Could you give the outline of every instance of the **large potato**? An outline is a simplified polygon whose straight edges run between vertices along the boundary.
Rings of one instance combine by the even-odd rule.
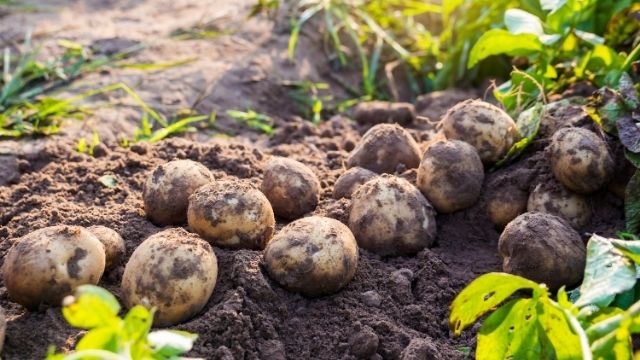
[[[181,228],[172,228],[155,234],[146,239],[136,248],[125,267],[121,285],[123,303],[129,308],[138,304],[157,308],[154,325],[161,326],[170,326],[186,320],[198,313],[206,304],[212,293],[216,283],[218,269],[216,257],[209,243],[190,233]]]
[[[336,199],[345,198],[351,198],[352,193],[361,185],[366,182],[377,176],[377,174],[369,170],[358,167],[354,167],[349,169],[339,176],[334,185],[333,197]]]
[[[411,255],[432,244],[436,236],[436,225],[434,211],[430,203],[415,186],[403,179],[389,175],[383,175],[369,181],[358,188],[352,197],[352,205],[349,217],[349,227],[356,237],[359,246],[373,252],[383,255],[397,256],[402,255]]]
[[[270,276],[287,290],[301,293],[306,296],[319,296],[334,293],[346,285],[354,276],[357,268],[358,252],[357,244],[351,231],[342,223],[334,219],[323,217],[313,216],[294,221],[282,229],[266,247],[264,255],[266,268]]]
[[[597,190],[605,184],[612,174],[614,166],[614,162],[604,141],[593,132],[583,128],[564,128],[557,131],[552,138],[550,148],[550,156],[553,173],[558,181],[570,190],[579,193],[590,193]]]
[[[97,284],[105,270],[105,249],[98,239],[84,227],[59,225],[40,229],[26,235],[18,240],[5,256],[3,269],[5,285],[11,299],[20,304],[30,309],[37,309],[40,304],[59,305],[65,296],[71,294],[77,286],[85,284]]]
[[[515,122],[508,114],[496,106],[480,100],[467,100],[457,104],[446,113],[441,122],[443,131],[446,138],[464,141],[475,147],[484,163],[494,163],[502,158],[516,141],[518,136]]]
[[[104,226],[97,225],[87,228],[103,245],[105,249],[106,260],[105,267],[106,271],[113,269],[121,263],[124,258],[126,250],[124,239],[114,230]]]
[[[588,200],[585,196],[569,191],[562,186],[554,182],[538,184],[529,196],[527,208],[527,212],[542,212],[547,213],[561,217],[568,221],[575,228],[583,228],[589,221],[592,214],[592,210]]]
[[[368,130],[363,136],[361,140],[351,153],[348,160],[347,165],[349,168],[357,166],[370,170],[377,173],[395,173],[399,166],[403,170],[419,167],[420,159],[420,150],[415,140],[408,132],[398,125],[384,124],[379,124]]]
[[[499,240],[499,251],[503,259],[503,271],[524,277],[534,281],[544,283],[553,291],[564,285],[569,286],[575,285],[581,280],[585,266],[586,250],[579,234],[563,219],[549,213],[523,213],[507,225]]]
[[[247,185],[235,182],[216,182],[201,187],[191,196],[188,211],[188,222],[190,227],[203,238],[209,241],[214,245],[224,247],[254,249],[263,249],[267,243],[272,238],[275,228],[275,220],[274,213],[268,200],[262,192]]]
[[[176,225],[185,223],[187,220],[187,209],[189,196],[199,187],[213,181],[213,177],[209,170],[201,164],[190,160],[174,160],[156,167],[149,176],[146,181],[143,188],[143,198],[145,211],[149,219],[153,222],[160,225]]]
[[[275,214],[280,217],[287,219],[295,219],[315,209],[319,201],[320,183],[317,177],[308,167],[301,163],[292,159],[277,157],[270,159],[265,168],[261,191],[265,194],[271,205]]]
[[[474,204],[480,195],[484,176],[484,167],[476,149],[467,143],[456,140],[441,140],[431,144],[425,152],[417,173],[417,185],[420,190],[433,205],[438,212],[449,213],[466,208]]]

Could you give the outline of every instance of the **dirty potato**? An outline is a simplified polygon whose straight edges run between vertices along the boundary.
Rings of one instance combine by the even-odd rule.
[[[467,100],[457,104],[446,113],[441,122],[443,131],[446,138],[460,140],[468,143],[475,147],[484,163],[491,164],[501,159],[516,141],[518,136],[515,122],[507,113],[492,104],[479,100]]]
[[[268,200],[262,192],[248,185],[235,182],[215,182],[201,187],[191,196],[188,211],[188,222],[191,229],[214,245],[223,247],[253,249],[263,249],[273,235],[275,228],[275,220],[274,213]]]
[[[212,293],[216,283],[218,269],[216,257],[210,245],[205,241],[181,228],[172,228],[152,235],[140,244],[134,251],[125,268],[121,285],[123,303],[129,308],[137,304],[157,308],[154,325],[161,326],[170,326],[186,320],[198,313],[206,304]]]
[[[411,255],[429,246],[434,242],[436,235],[435,213],[430,203],[415,186],[403,179],[389,175],[383,175],[367,182],[358,188],[352,196],[352,205],[349,217],[349,227],[355,235],[359,245],[363,248],[381,255],[397,256],[402,255]]]
[[[6,333],[7,320],[6,316],[5,311],[1,306],[0,309],[0,352],[2,351],[4,344]]]
[[[351,198],[352,193],[361,185],[366,182],[377,176],[377,174],[369,170],[358,167],[354,167],[344,172],[336,181],[334,185],[333,197],[336,199],[345,198]]]
[[[547,213],[561,217],[568,221],[573,227],[578,229],[584,227],[589,221],[592,214],[592,210],[588,200],[585,196],[569,191],[561,185],[554,181],[550,182],[538,184],[531,193],[528,200],[527,212],[540,212]]]
[[[351,153],[348,160],[347,165],[349,168],[358,166],[380,174],[383,173],[395,173],[400,166],[404,170],[418,167],[420,160],[420,150],[414,138],[404,129],[396,124],[379,124],[368,130],[363,136],[361,140]]]
[[[503,228],[520,214],[526,212],[529,193],[520,188],[515,184],[509,183],[494,187],[487,193],[487,200],[486,205],[487,213],[491,222],[498,228]]]
[[[342,223],[334,219],[316,216],[312,216],[294,221],[282,229],[267,246],[264,254],[265,266],[270,276],[283,287],[292,292],[297,292],[310,297],[320,296],[334,293],[346,285],[354,276],[356,271],[358,258],[358,249],[356,241],[350,230]]]
[[[600,137],[593,132],[583,128],[564,128],[557,131],[552,138],[549,150],[552,170],[557,180],[568,189],[575,192],[584,194],[594,192],[604,185],[611,176],[614,168],[614,163],[606,144]]]
[[[265,194],[271,205],[275,214],[280,217],[287,219],[295,219],[315,209],[319,201],[320,183],[316,175],[305,165],[295,160],[281,157],[275,157],[270,159],[265,168],[261,191]]]
[[[449,213],[466,208],[474,204],[480,195],[484,176],[484,168],[481,160],[475,148],[467,143],[456,140],[442,140],[432,143],[426,150],[417,172],[417,185],[420,190],[433,205],[438,212]]]
[[[98,225],[87,228],[103,245],[105,249],[106,260],[105,267],[105,271],[108,271],[114,268],[120,264],[124,258],[126,250],[125,243],[122,237],[115,231],[107,227]]]
[[[145,211],[149,219],[156,224],[161,225],[176,225],[185,223],[187,219],[188,198],[199,187],[213,181],[213,177],[209,170],[201,164],[190,160],[174,160],[156,167],[151,173],[144,184],[143,191],[143,198]]]
[[[359,124],[368,125],[374,125],[384,123],[396,123],[404,126],[413,123],[416,117],[416,112],[413,104],[400,102],[396,103],[383,101],[371,101],[367,102],[361,102],[356,106],[354,115],[355,119]]]
[[[586,250],[579,234],[570,225],[566,220],[550,214],[534,212],[520,215],[506,226],[499,240],[499,251],[503,261],[503,271],[524,277],[534,281],[544,283],[553,291],[564,285],[569,286],[575,285],[581,280],[585,265]]]
[[[5,286],[11,299],[16,302],[30,309],[37,309],[40,304],[59,305],[64,297],[72,293],[75,287],[85,284],[97,284],[105,270],[105,249],[98,239],[84,227],[59,225],[45,228],[32,232],[17,240],[5,257],[3,269]]]

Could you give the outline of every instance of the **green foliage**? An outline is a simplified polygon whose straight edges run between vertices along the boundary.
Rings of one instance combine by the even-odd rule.
[[[67,354],[57,353],[51,348],[46,360],[104,359],[109,360],[161,360],[180,359],[180,355],[190,350],[197,336],[183,331],[163,330],[151,332],[154,310],[148,310],[140,305],[134,306],[122,319],[118,315],[121,308],[115,297],[104,289],[91,285],[84,285],[77,288],[74,297],[66,297],[62,311],[64,317],[71,326],[88,330],[77,343],[74,351]]]
[[[98,133],[95,131],[93,131],[91,139],[91,143],[87,143],[87,141],[84,137],[80,139],[79,140],[76,146],[76,150],[81,153],[87,154],[91,156],[95,155],[94,154],[94,150],[97,145],[100,144],[100,139]]]
[[[269,116],[265,114],[261,114],[256,112],[252,110],[243,111],[235,110],[228,110],[226,113],[227,115],[241,124],[249,126],[250,128],[258,130],[268,135],[272,134],[274,130],[272,125],[273,119]]]

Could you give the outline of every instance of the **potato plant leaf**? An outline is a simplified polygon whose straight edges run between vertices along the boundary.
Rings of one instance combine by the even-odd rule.
[[[634,119],[631,115],[626,115],[618,118],[616,125],[618,131],[618,135],[621,143],[630,151],[636,153],[640,152],[640,129]]]
[[[70,325],[84,329],[88,329],[111,324],[117,320],[117,315],[120,309],[120,305],[112,294],[105,290],[96,286],[88,285],[82,285],[76,289],[74,297],[65,299],[65,303],[70,300],[72,301],[62,309],[63,315]]]
[[[495,164],[496,167],[500,167],[511,162],[521,154],[533,141],[537,135],[540,127],[541,120],[543,115],[544,109],[543,105],[539,102],[533,107],[522,113],[518,118],[517,123],[518,131],[521,137],[521,139],[512,146],[504,157]]]
[[[113,188],[117,187],[117,180],[115,176],[111,175],[104,175],[97,179],[102,185],[108,188]]]
[[[543,332],[555,351],[555,355],[557,359],[573,359],[578,360],[588,358],[588,340],[584,331],[576,321],[566,314],[566,310],[562,309],[561,306],[549,301],[541,302],[537,303],[538,321],[544,330]]]
[[[640,230],[640,170],[637,170],[631,178],[625,190],[625,226],[627,231],[636,235]]]
[[[526,56],[543,51],[543,44],[536,35],[528,34],[513,34],[506,30],[502,29],[493,29],[486,32],[481,36],[473,47],[470,53],[467,67],[471,68],[476,65],[479,61],[494,55]]]
[[[460,335],[463,329],[472,324],[483,315],[497,306],[504,301],[515,292],[522,289],[542,290],[545,291],[541,286],[534,282],[517,276],[503,273],[488,273],[476,279],[460,292],[451,305],[451,312],[449,320],[449,325],[456,335]]]

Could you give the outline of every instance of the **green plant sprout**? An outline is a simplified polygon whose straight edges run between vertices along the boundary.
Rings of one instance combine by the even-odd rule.
[[[235,110],[227,110],[226,114],[233,119],[242,124],[249,126],[249,127],[260,131],[268,135],[272,134],[274,130],[273,125],[272,127],[273,120],[269,115],[263,114],[258,113],[252,110],[243,111]]]
[[[76,150],[80,153],[87,154],[91,156],[93,156],[95,147],[100,144],[100,139],[98,133],[94,130],[92,134],[91,141],[91,143],[87,143],[87,139],[83,137],[79,139],[76,145]]]

